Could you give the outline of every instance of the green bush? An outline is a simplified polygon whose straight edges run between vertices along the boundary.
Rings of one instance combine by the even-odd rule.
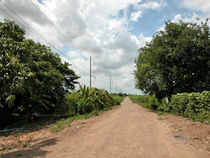
[[[170,113],[190,118],[194,120],[195,121],[205,122],[209,122],[210,120],[210,113],[209,115],[210,109],[210,91],[204,91],[201,93],[194,93],[196,92],[190,93],[178,93],[174,95],[172,95],[170,103],[167,98],[162,99],[160,103],[154,95],[153,96],[147,95],[133,96],[129,96],[132,101],[135,102],[145,108],[151,109],[153,110],[157,110],[159,114],[165,114]]]
[[[157,109],[158,113],[161,114],[165,114],[170,113],[172,108],[171,107],[169,103],[168,105],[169,102],[167,97],[162,99],[160,104]]]
[[[79,95],[76,93],[69,93],[65,95],[65,101],[63,105],[61,106],[63,107],[65,111],[67,111],[68,114],[75,115],[77,112],[77,103],[79,99]]]
[[[191,118],[196,121],[200,121],[203,122],[208,120],[209,119],[210,103],[210,91],[204,91],[201,93],[194,93],[196,92],[190,93],[179,93],[175,95],[172,96],[170,104],[171,108],[171,112],[175,114],[182,115],[182,116]]]

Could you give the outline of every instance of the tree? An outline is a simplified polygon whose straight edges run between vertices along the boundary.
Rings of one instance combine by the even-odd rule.
[[[152,41],[146,44],[146,46],[139,49],[139,55],[135,62],[136,64],[136,70],[134,71],[135,81],[135,87],[141,89],[144,93],[149,94],[155,94],[159,100],[165,97],[169,97],[173,94],[185,92],[200,92],[206,90],[210,90],[210,49],[209,28],[207,24],[208,18],[205,23],[201,22],[201,24],[184,22],[180,20],[179,23],[171,22],[165,22],[165,26],[164,31],[157,32],[153,37]]]
[[[13,22],[6,20],[5,22],[1,22],[0,25],[0,69],[1,78],[0,82],[1,86],[0,95],[0,105],[5,109],[11,108],[14,111],[20,111],[29,113],[29,114],[43,110],[49,109],[58,103],[70,89],[74,89],[77,82],[76,80],[79,78],[72,69],[69,69],[70,64],[61,62],[61,59],[58,54],[54,54],[50,48],[44,45],[37,43],[30,39],[25,39],[24,35],[25,31]]]

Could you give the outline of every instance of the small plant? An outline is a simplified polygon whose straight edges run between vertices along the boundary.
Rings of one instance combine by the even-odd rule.
[[[29,146],[29,142],[25,142],[23,146],[24,147],[25,147]]]
[[[17,143],[19,145],[21,145],[22,143],[19,139]]]
[[[5,136],[3,136],[2,141],[5,141]]]
[[[93,115],[98,116],[100,113],[100,111],[96,110],[95,109],[92,113]]]
[[[172,127],[177,131],[183,131],[183,130],[182,126],[176,123],[177,124],[173,124]]]

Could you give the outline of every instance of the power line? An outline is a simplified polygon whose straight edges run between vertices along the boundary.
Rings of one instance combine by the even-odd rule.
[[[51,21],[49,21],[49,20],[39,9],[35,6],[47,19],[53,26],[54,26]],[[96,69],[98,69],[98,70],[101,74],[108,78],[110,77],[108,77],[105,75],[104,75],[105,74],[101,72],[97,66]],[[69,31],[67,30],[65,26],[62,25],[62,23],[60,23],[65,29],[69,34],[70,35],[71,35]],[[71,44],[77,51],[81,54],[74,45]],[[52,13],[52,11],[48,8],[50,7],[47,7],[50,12]],[[58,19],[54,14],[54,16],[58,21]],[[31,0],[30,1],[35,5]],[[57,28],[57,30],[58,30],[58,29]],[[59,32],[60,32],[60,31],[59,30]],[[86,59],[87,59],[87,58],[86,57]],[[92,63],[92,62],[91,61],[91,63]],[[94,63],[93,62],[93,64],[94,64]]]
[[[65,57],[67,56],[65,55],[50,43],[41,35],[34,29],[24,20],[16,13],[8,6],[4,3],[1,1],[4,5],[18,17],[32,29],[34,31],[32,31],[16,19],[10,15],[2,9],[0,7],[0,11],[1,10],[6,14],[13,19],[18,22],[27,29],[41,39],[52,47]],[[73,63],[78,67],[81,69],[83,69],[80,67],[83,67],[85,70],[86,68],[82,66],[81,65],[74,61],[67,58],[69,60]],[[88,74],[87,72],[83,70],[86,74]]]
[[[87,70],[89,70],[76,62],[70,59],[55,47],[49,42],[41,35],[32,27],[23,19],[16,13],[7,5],[3,2],[1,1],[3,0],[0,0],[4,5],[20,19],[26,24],[28,24],[26,25],[30,27],[28,28],[27,27],[11,16],[3,10],[0,8],[3,12],[9,16],[14,19],[22,25],[31,32],[41,39],[48,44],[58,52],[61,54],[73,63],[87,74],[88,74],[87,72],[83,70],[83,68]],[[59,30],[44,14],[37,8],[35,4],[31,1],[34,6],[42,13],[45,17],[56,29],[69,43],[73,46],[70,42]],[[103,74],[99,69],[97,66],[96,69],[98,69],[99,72],[101,72],[101,74],[108,78],[108,77]],[[88,59],[84,56],[79,52],[85,59]],[[29,28],[31,28],[33,30],[32,32]],[[78,51],[75,47],[74,48]],[[98,78],[101,80],[99,77]],[[96,80],[98,81],[97,78]],[[101,83],[103,83],[102,81]]]
[[[61,34],[63,38],[73,46],[70,41],[66,38],[58,28],[51,22],[39,8],[31,1],[33,0],[30,0],[33,5],[34,5],[37,10],[39,10],[39,11],[48,21],[49,22],[53,25],[56,30]],[[83,54],[78,51],[84,58],[88,60]],[[77,50],[75,47],[74,48]]]

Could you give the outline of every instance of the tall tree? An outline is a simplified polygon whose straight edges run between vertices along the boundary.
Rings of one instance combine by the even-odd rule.
[[[204,90],[210,90],[210,39],[210,35],[208,23],[208,18],[205,23],[201,22],[201,24],[195,23],[189,23],[181,21],[181,19],[178,23],[167,21],[165,26],[164,31],[157,32],[153,37],[152,41],[146,44],[146,46],[139,49],[139,55],[135,62],[136,64],[136,70],[134,71],[135,81],[135,86],[140,89],[147,94],[155,94],[159,100],[160,99],[166,96],[170,98],[172,94],[183,92],[200,92]]]
[[[0,82],[1,86],[0,95],[0,105],[4,108],[13,107],[13,109],[17,111],[21,111],[31,113],[36,112],[42,110],[48,109],[58,103],[62,99],[69,89],[74,89],[77,82],[78,77],[73,70],[69,68],[70,64],[61,62],[61,59],[58,54],[54,54],[50,48],[39,43],[35,43],[33,40],[24,38],[25,31],[13,22],[7,20],[0,23],[0,62],[1,60],[0,69],[1,78]]]

